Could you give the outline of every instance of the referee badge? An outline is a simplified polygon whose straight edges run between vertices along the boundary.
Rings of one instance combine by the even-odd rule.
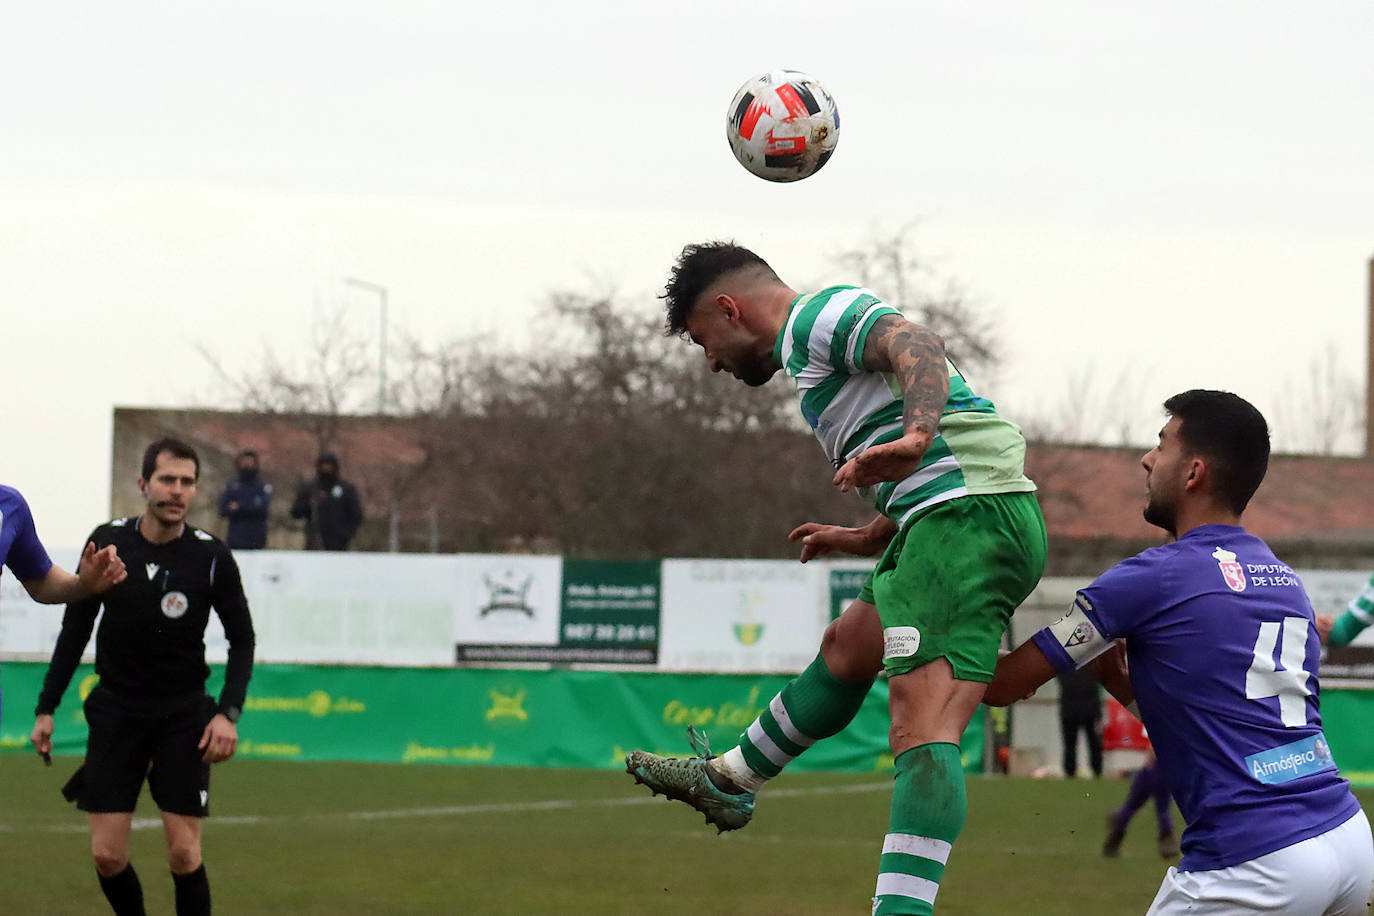
[[[164,594],[161,601],[161,611],[167,618],[178,619],[185,614],[189,606],[188,596],[178,590]]]

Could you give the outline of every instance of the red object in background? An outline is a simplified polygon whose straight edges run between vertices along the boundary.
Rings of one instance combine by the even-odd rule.
[[[1144,725],[1114,698],[1109,696],[1106,700],[1106,716],[1103,729],[1103,750],[1150,750],[1150,743]]]

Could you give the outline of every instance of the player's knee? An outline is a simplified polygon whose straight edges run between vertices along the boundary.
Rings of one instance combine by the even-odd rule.
[[[103,846],[93,846],[92,855],[98,873],[105,877],[112,877],[124,871],[129,862],[127,851]]]
[[[899,755],[910,748],[940,740],[934,729],[923,726],[916,726],[911,723],[892,721],[889,730],[889,745],[891,752],[895,755]]]
[[[179,841],[168,845],[168,858],[170,870],[177,874],[186,874],[193,871],[201,865],[201,850],[199,842],[185,841]]]
[[[821,654],[831,675],[838,680],[845,682],[858,682],[872,679],[882,667],[881,648],[874,651],[866,645],[857,628],[851,622],[842,617],[831,622],[824,631],[821,643]]]
[[[839,618],[830,622],[823,632],[821,643],[821,652],[833,674],[835,665],[838,660],[839,651],[838,642],[840,638],[839,631],[841,624]]]

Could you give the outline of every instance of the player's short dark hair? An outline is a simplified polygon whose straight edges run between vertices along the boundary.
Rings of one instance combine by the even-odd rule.
[[[181,440],[174,437],[167,436],[159,439],[150,444],[143,454],[141,475],[144,480],[150,480],[155,471],[158,456],[163,453],[170,453],[174,458],[194,461],[197,479],[200,465],[198,454],[193,447]]]
[[[696,301],[709,286],[722,276],[742,268],[760,268],[777,281],[777,275],[762,258],[750,250],[728,240],[685,245],[672,269],[663,297],[667,309],[666,332],[667,336],[682,336],[686,331],[686,322]]]
[[[1252,404],[1233,393],[1215,390],[1193,389],[1171,396],[1163,405],[1167,412],[1180,420],[1179,437],[1186,453],[1200,456],[1207,460],[1217,498],[1237,515],[1243,511],[1264,478],[1270,453],[1269,430],[1264,417]]]
[[[260,458],[257,450],[247,448],[240,451],[236,456],[235,460],[250,457],[256,459]]]

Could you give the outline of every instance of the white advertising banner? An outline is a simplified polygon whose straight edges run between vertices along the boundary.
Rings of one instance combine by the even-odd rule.
[[[48,660],[60,632],[64,609],[62,605],[43,605],[33,601],[9,569],[0,570],[0,658],[32,660]],[[80,552],[73,550],[50,550],[49,554],[55,563],[69,571],[75,568]],[[89,662],[94,658],[93,638],[84,658]]]
[[[241,551],[235,554],[254,621],[258,661],[426,666],[451,665],[455,659],[455,644],[552,646],[558,643],[562,558],[553,556],[388,554],[281,551]],[[10,573],[0,579],[0,658],[48,659],[60,631],[63,607],[34,603]],[[224,662],[227,644],[217,617],[212,613],[205,637],[209,662]],[[76,551],[53,551],[54,560],[67,569],[75,568]],[[84,657],[93,658],[94,638]]]
[[[793,560],[664,560],[662,567],[663,602],[659,668],[678,671],[767,672],[796,672],[805,668],[818,653],[821,635],[828,621],[825,570],[823,564],[802,565]]]
[[[452,631],[447,646],[449,663],[454,662],[454,644],[497,646],[553,646],[559,643],[562,558],[555,556],[493,555],[461,555],[458,581],[451,595],[453,604]]]
[[[241,551],[236,554],[256,630],[257,656],[260,660],[429,666],[449,664],[452,660],[451,638],[455,603],[462,582],[460,557],[446,555],[261,551]],[[213,614],[206,638],[212,659],[223,652],[223,635]]]

